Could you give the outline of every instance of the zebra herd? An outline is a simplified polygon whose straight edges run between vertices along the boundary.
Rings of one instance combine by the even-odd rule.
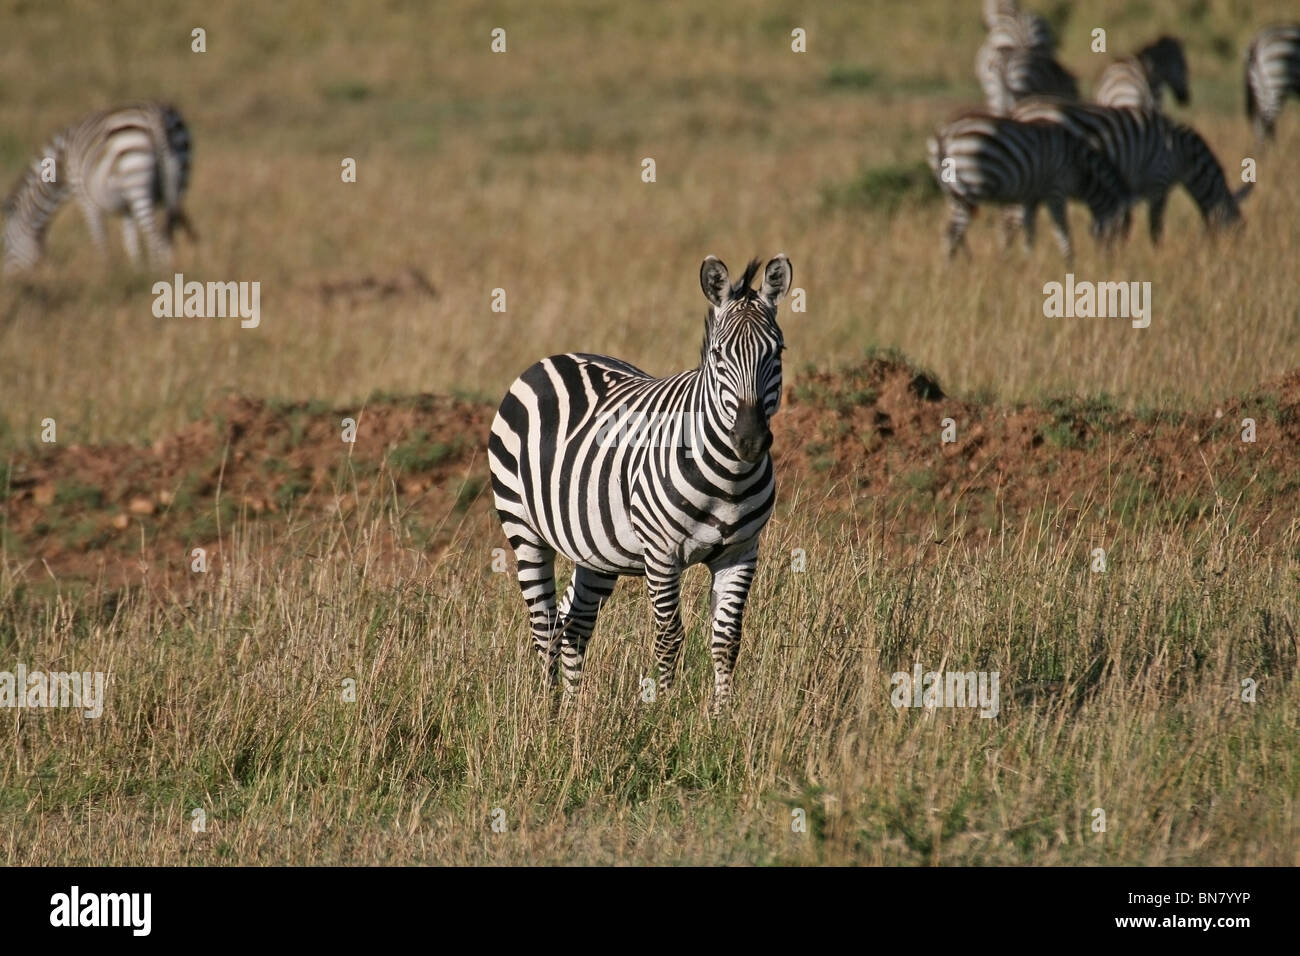
[[[1054,59],[1055,41],[1046,20],[1009,0],[985,0],[984,21],[988,34],[976,55],[975,70],[985,94],[987,109],[967,111],[940,128],[927,142],[928,161],[949,206],[943,241],[950,259],[961,249],[975,207],[987,203],[1011,206],[1002,223],[1004,248],[1022,228],[1026,246],[1032,245],[1037,208],[1046,205],[1062,255],[1069,264],[1073,253],[1066,215],[1067,199],[1083,200],[1092,214],[1092,234],[1105,244],[1128,235],[1133,203],[1146,202],[1151,242],[1159,243],[1167,198],[1174,186],[1184,186],[1211,230],[1240,221],[1239,204],[1251,190],[1250,182],[1233,193],[1213,152],[1197,131],[1168,117],[1161,109],[1163,89],[1168,87],[1179,104],[1189,103],[1188,69],[1181,41],[1167,35],[1108,66],[1098,80],[1093,103],[1080,102],[1076,79]],[[1284,98],[1300,92],[1300,25],[1265,28],[1250,45],[1246,59],[1247,114],[1261,140],[1271,138]]]
[[[654,611],[658,688],[671,688],[684,633],[680,612],[680,578],[687,567],[703,563],[712,573],[712,649],[715,712],[727,702],[740,643],[742,619],[757,564],[758,538],[772,512],[775,496],[770,423],[781,401],[783,336],[777,321],[778,304],[791,288],[792,266],[783,254],[761,267],[754,260],[734,282],[721,260],[705,258],[699,278],[708,306],[699,367],[658,379],[621,360],[589,354],[555,355],[530,367],[511,385],[491,425],[488,452],[495,506],[517,561],[517,578],[528,612],[532,641],[551,681],[576,690],[598,613],[621,575],[644,576]],[[951,209],[945,236],[950,256],[961,248],[972,212],[981,202],[1011,205],[1004,229],[1008,239],[1019,229],[1031,244],[1037,206],[1046,205],[1064,256],[1071,257],[1065,202],[1082,199],[1093,215],[1092,234],[1106,242],[1128,232],[1130,205],[1146,200],[1152,241],[1158,243],[1167,195],[1177,184],[1186,188],[1211,226],[1235,222],[1244,190],[1232,194],[1219,164],[1201,135],[1160,111],[1164,87],[1183,105],[1189,101],[1187,64],[1180,41],[1166,36],[1105,68],[1092,103],[1080,103],[1076,79],[1055,58],[1055,40],[1046,21],[1010,0],[984,0],[985,41],[976,55],[976,71],[988,108],[963,114],[937,131],[928,143],[929,161]],[[4,272],[27,270],[40,259],[49,222],[66,199],[78,201],[96,246],[105,250],[104,217],[122,216],[124,245],[132,262],[139,260],[141,235],[152,262],[167,262],[176,226],[192,231],[180,205],[189,180],[192,143],[185,123],[175,108],[154,102],[97,113],[56,134],[20,178],[3,206]],[[1259,138],[1271,138],[1284,99],[1300,92],[1300,24],[1266,29],[1250,45],[1246,63],[1246,111]],[[563,596],[556,601],[555,559],[562,553],[575,568]],[[161,230],[153,215],[160,203],[166,214]]]

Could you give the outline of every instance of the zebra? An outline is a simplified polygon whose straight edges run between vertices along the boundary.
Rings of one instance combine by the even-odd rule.
[[[1168,85],[1178,103],[1185,106],[1189,103],[1188,70],[1182,43],[1177,38],[1162,36],[1130,57],[1125,57],[1110,64],[1099,78],[1095,99],[1098,105],[1142,109],[1160,109],[1163,85]]]
[[[976,54],[975,71],[990,111],[1004,116],[1019,99],[1036,94],[1049,94],[1078,98],[1078,88],[1073,76],[1053,58],[1055,40],[1045,20],[1036,14],[1019,10],[1016,3],[1005,0],[992,0],[984,6],[984,22],[990,32]]]
[[[1213,229],[1240,221],[1239,205],[1252,188],[1250,183],[1234,194],[1229,190],[1223,170],[1203,138],[1190,127],[1170,119],[1159,111],[1106,107],[1041,99],[1021,103],[1012,111],[1015,119],[1061,125],[1105,155],[1122,177],[1127,192],[1134,200],[1146,199],[1151,243],[1158,244],[1162,235],[1163,215],[1169,192],[1175,185],[1182,184],[1196,203],[1207,226]],[[1120,229],[1121,235],[1128,235],[1130,216],[1126,209]]]
[[[1273,140],[1275,133],[1275,124],[1287,95],[1300,95],[1300,23],[1268,27],[1256,35],[1248,50],[1245,67],[1246,111],[1258,140]]]
[[[106,253],[103,217],[112,213],[123,216],[123,242],[131,262],[138,263],[142,233],[152,262],[166,262],[170,257],[172,235],[178,225],[195,237],[181,204],[190,174],[191,148],[189,130],[177,109],[162,103],[144,103],[98,112],[55,134],[21,177],[3,204],[4,272],[10,274],[33,267],[42,256],[46,231],[53,216],[67,199],[74,198],[80,205],[93,241],[101,253]],[[154,219],[154,204],[162,203],[167,216],[161,232]]]
[[[982,20],[995,47],[1016,47],[1042,50],[1049,53],[1055,49],[1055,39],[1047,21],[1038,14],[1020,10],[1016,0],[986,0],[983,6]]]
[[[699,281],[709,305],[699,367],[658,379],[623,361],[595,354],[554,355],[530,367],[511,385],[492,423],[488,447],[495,506],[517,561],[517,577],[529,614],[531,637],[553,686],[562,663],[566,696],[577,691],[595,618],[621,575],[644,576],[654,611],[658,688],[671,689],[684,632],[679,610],[679,580],[686,567],[703,562],[712,574],[712,641],[715,715],[726,705],[741,639],[742,617],[757,565],[759,535],[772,512],[775,494],[769,422],[781,403],[783,334],[776,320],[778,303],[790,289],[793,267],[783,253],[766,263],[760,289],[750,288],[760,264],[752,260],[739,280],[731,283],[726,265],[712,255],[703,260]],[[554,563],[558,552],[574,563],[573,575],[557,608]],[[646,431],[647,419],[669,423]]]
[[[1032,245],[1037,206],[1045,203],[1053,222],[1056,238],[1067,263],[1073,258],[1066,214],[1066,199],[1079,198],[1088,205],[1093,217],[1092,234],[1107,241],[1128,205],[1120,176],[1110,162],[1087,143],[1061,125],[1044,122],[1024,122],[981,112],[969,112],[944,125],[927,143],[929,164],[948,200],[949,220],[945,228],[945,248],[951,259],[961,247],[975,207],[982,202],[1017,205],[1017,223],[1024,222],[1026,248]]]

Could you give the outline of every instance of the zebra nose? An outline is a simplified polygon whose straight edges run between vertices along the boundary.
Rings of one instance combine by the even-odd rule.
[[[729,437],[735,450],[742,460],[750,462],[758,460],[770,447],[772,438],[766,415],[762,407],[753,403],[742,403],[738,409],[735,422],[729,433]]]

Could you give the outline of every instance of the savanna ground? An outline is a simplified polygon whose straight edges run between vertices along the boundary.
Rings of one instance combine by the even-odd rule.
[[[943,213],[922,160],[931,128],[979,95],[970,67],[981,36],[977,4],[229,4],[7,4],[0,69],[0,170],[11,179],[55,127],[95,108],[146,96],[175,100],[193,129],[196,165],[187,206],[202,238],[176,257],[187,279],[261,281],[262,321],[154,318],[149,277],[97,262],[74,209],[55,222],[47,263],[28,279],[0,283],[0,669],[109,671],[105,714],[0,710],[0,860],[21,863],[540,863],[1293,864],[1300,861],[1297,652],[1300,582],[1300,325],[1293,271],[1300,235],[1300,105],[1285,113],[1277,146],[1259,154],[1242,115],[1241,56],[1251,32],[1288,14],[1287,3],[1039,2],[1059,28],[1063,61],[1088,84],[1106,60],[1087,51],[1092,28],[1105,27],[1112,54],[1172,31],[1187,40],[1194,101],[1175,113],[1201,129],[1234,181],[1244,156],[1260,162],[1243,232],[1209,242],[1187,197],[1173,200],[1165,244],[1153,251],[1140,230],[1119,255],[1101,255],[1074,209],[1078,277],[1152,282],[1154,321],[1043,318],[1042,284],[1065,273],[1049,235],[1003,268],[988,215],[971,228],[972,260],[944,264],[937,243]],[[511,576],[492,570],[503,539],[491,513],[483,448],[496,397],[535,358],[568,349],[612,353],[660,374],[696,363],[703,308],[696,271],[710,252],[730,263],[787,252],[808,311],[781,310],[788,346],[786,406],[774,425],[781,504],[766,532],[730,714],[709,720],[705,572],[688,575],[685,667],[673,696],[643,702],[652,626],[641,584],[624,581],[600,620],[581,698],[555,714],[525,640],[524,610]],[[892,708],[890,675],[923,669],[1000,672],[1001,713]],[[508,53],[490,53],[490,30],[507,29]],[[340,183],[341,158],[357,159],[358,182]],[[807,30],[808,53],[790,52],[793,28]],[[40,442],[42,419],[56,419],[57,444]],[[207,30],[207,53],[190,52],[193,28]],[[355,445],[341,441],[342,418],[358,421]],[[190,571],[194,547],[207,550],[208,572]]]

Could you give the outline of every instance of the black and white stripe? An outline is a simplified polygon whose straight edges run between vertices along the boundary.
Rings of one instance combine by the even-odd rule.
[[[1067,199],[1076,198],[1086,202],[1093,216],[1092,233],[1099,238],[1107,238],[1128,206],[1118,171],[1088,143],[1057,123],[1025,122],[974,111],[957,118],[939,130],[928,142],[928,161],[948,201],[949,220],[945,229],[946,250],[951,258],[961,246],[975,208],[983,202],[1017,206],[1016,222],[1023,221],[1027,245],[1032,244],[1037,206],[1047,205],[1060,248],[1068,263],[1073,256],[1066,214]]]
[[[985,4],[984,21],[989,33],[976,55],[975,70],[990,111],[1004,116],[1021,98],[1041,94],[1078,98],[1078,87],[1074,77],[1053,57],[1054,39],[1045,20],[1035,14],[1020,10],[1014,2],[996,1]]]
[[[710,304],[699,368],[657,379],[622,361],[590,354],[556,355],[535,364],[517,379],[502,402],[491,429],[489,457],[496,508],[517,559],[518,582],[529,610],[531,637],[553,681],[562,663],[566,689],[576,690],[581,677],[585,652],[599,610],[621,575],[645,576],[654,610],[659,687],[670,688],[684,634],[679,609],[679,582],[685,567],[702,562],[712,571],[712,656],[715,673],[715,707],[727,700],[741,637],[742,616],[757,563],[758,538],[771,513],[775,496],[769,422],[781,403],[783,335],[776,321],[777,303],[788,292],[793,274],[787,257],[778,254],[764,266],[761,289],[750,288],[759,264],[753,261],[734,285],[725,266],[713,256],[704,260],[699,281]],[[573,562],[575,571],[557,608],[554,563],[558,552]]]
[[[55,134],[21,177],[4,204],[4,267],[7,274],[29,268],[41,259],[48,224],[66,200],[75,199],[80,206],[95,245],[106,252],[103,221],[106,214],[123,216],[123,244],[132,262],[139,261],[141,233],[152,261],[165,262],[170,258],[171,238],[177,225],[190,229],[180,203],[188,183],[192,149],[188,130],[179,112],[169,105],[148,102],[94,114]],[[154,219],[154,204],[161,204],[167,216],[161,230]],[[44,160],[53,159],[54,181],[46,182]]]
[[[1211,228],[1239,221],[1238,203],[1250,190],[1249,184],[1234,194],[1229,190],[1222,168],[1201,135],[1155,110],[1138,110],[1041,100],[1020,104],[1012,114],[1019,119],[1061,125],[1105,155],[1116,168],[1133,200],[1147,200],[1151,241],[1157,244],[1161,236],[1164,208],[1171,188],[1180,184],[1184,186]],[[1124,231],[1129,226],[1125,216]]]
[[[1274,138],[1276,123],[1284,102],[1289,95],[1300,95],[1300,23],[1268,27],[1256,35],[1248,50],[1245,67],[1246,111],[1257,137],[1262,140]]]
[[[1106,68],[1099,79],[1095,95],[1096,103],[1105,106],[1140,109],[1160,109],[1163,87],[1168,86],[1179,104],[1186,105],[1189,101],[1188,70],[1182,43],[1174,37],[1163,36],[1131,56],[1115,61]]]

